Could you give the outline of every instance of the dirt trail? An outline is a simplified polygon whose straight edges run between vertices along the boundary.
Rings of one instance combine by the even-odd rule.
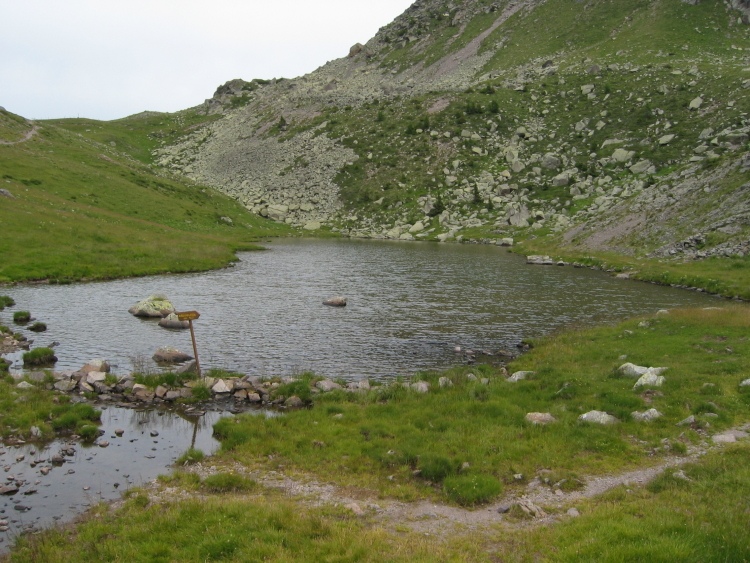
[[[36,135],[39,129],[39,125],[33,124],[31,129],[25,133],[23,137],[19,140],[15,141],[10,141],[0,140],[0,145],[8,146],[13,145],[20,144],[28,141],[35,135]]]
[[[665,458],[653,466],[612,475],[584,478],[586,486],[582,490],[567,492],[552,489],[535,478],[523,492],[514,494],[474,511],[431,501],[421,501],[410,503],[387,499],[378,499],[375,492],[347,489],[313,479],[307,480],[295,479],[276,471],[250,470],[239,463],[212,465],[212,460],[207,460],[189,469],[203,477],[219,471],[231,471],[253,479],[266,487],[277,489],[309,506],[332,504],[347,507],[356,514],[367,514],[387,528],[408,527],[417,532],[433,535],[443,534],[457,529],[479,530],[508,520],[500,511],[518,503],[541,510],[534,518],[510,525],[525,527],[547,524],[565,517],[565,509],[573,507],[576,502],[594,497],[620,486],[643,486],[666,470],[694,462],[709,451],[722,446],[709,444],[709,439],[697,447],[692,448],[687,456]],[[157,498],[169,498],[179,491],[172,489],[155,494]],[[750,430],[750,425],[746,425],[737,430]]]

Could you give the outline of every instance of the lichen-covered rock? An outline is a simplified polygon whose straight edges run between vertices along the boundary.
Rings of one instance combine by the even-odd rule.
[[[159,294],[154,294],[132,306],[128,311],[131,314],[138,317],[157,318],[163,318],[170,314],[175,312],[175,307],[166,296]]]

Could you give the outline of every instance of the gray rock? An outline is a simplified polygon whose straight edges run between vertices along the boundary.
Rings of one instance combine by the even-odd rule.
[[[692,425],[696,423],[696,418],[694,415],[690,415],[690,416],[677,423],[678,426],[688,426]]]
[[[163,328],[176,329],[188,329],[190,325],[190,321],[180,321],[178,317],[175,313],[170,313],[170,314],[158,321],[158,325]]]
[[[341,385],[340,385],[329,379],[324,379],[316,382],[315,387],[321,391],[325,392],[329,392],[334,390],[341,389]]]
[[[610,425],[619,422],[617,418],[605,412],[599,411],[593,410],[595,411],[590,411],[580,416],[579,415],[579,420],[583,422],[599,424],[606,425]]]
[[[616,162],[620,163],[624,163],[632,159],[635,155],[635,151],[629,151],[625,149],[619,148],[614,151],[612,157]]]
[[[86,382],[91,385],[98,383],[104,382],[107,376],[107,374],[103,372],[97,371],[90,371],[86,376]]]
[[[193,357],[172,347],[162,347],[157,350],[152,357],[153,360],[159,363],[180,363],[194,359]]]
[[[552,179],[552,185],[555,187],[560,187],[567,186],[570,182],[570,175],[566,172],[564,172],[559,174]]]
[[[663,416],[657,409],[652,408],[648,410],[643,412],[634,411],[636,412],[631,413],[633,420],[641,422],[650,422],[659,418]]]
[[[665,145],[669,144],[673,139],[674,141],[675,135],[673,134],[667,134],[669,135],[665,135],[658,139],[659,146],[660,145]]]
[[[643,174],[648,172],[652,165],[652,163],[648,160],[642,160],[634,164],[628,169],[634,174]]]
[[[409,387],[418,393],[424,394],[429,392],[430,387],[428,382],[424,381],[413,382]]]
[[[531,371],[516,371],[505,381],[514,383],[515,382],[521,381],[525,379],[530,376],[534,375],[537,372]]]
[[[525,416],[525,420],[535,425],[545,425],[550,424],[556,422],[555,417],[549,413],[530,412]]]
[[[444,388],[453,386],[453,382],[447,377],[440,377],[438,382],[440,388]]]
[[[665,381],[665,377],[661,376],[654,370],[650,368],[647,372],[642,375],[635,384],[633,388],[634,390],[644,386],[657,387],[662,386]]]
[[[30,383],[25,381],[22,381],[16,385],[16,388],[24,390],[30,389],[34,389],[34,385]]]
[[[284,405],[290,408],[299,408],[304,406],[304,402],[299,396],[294,395],[286,399]]]
[[[232,389],[223,379],[219,379],[211,388],[212,392],[218,394],[231,393]]]
[[[739,387],[750,387],[750,378],[748,379],[746,379],[740,383]]]
[[[347,304],[347,297],[337,296],[326,299],[322,304],[333,307],[345,307]]]
[[[76,382],[71,380],[61,380],[56,382],[53,386],[55,390],[62,392],[68,392],[73,391],[76,387]]]
[[[626,377],[639,378],[648,372],[658,375],[666,371],[667,367],[651,367],[639,366],[629,362],[620,366],[617,371],[622,375]]]
[[[715,443],[734,443],[740,439],[744,439],[748,437],[748,433],[743,431],[737,430],[730,430],[713,436],[711,440]]]

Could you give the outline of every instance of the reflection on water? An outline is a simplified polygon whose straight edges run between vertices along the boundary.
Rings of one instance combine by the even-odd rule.
[[[23,531],[48,527],[54,523],[68,521],[98,502],[118,499],[127,488],[146,484],[161,474],[169,473],[171,464],[189,448],[194,447],[208,454],[215,452],[220,445],[213,437],[213,424],[223,416],[231,416],[229,412],[209,411],[201,416],[187,416],[178,412],[154,410],[134,410],[110,406],[102,411],[102,439],[111,444],[106,448],[57,440],[45,446],[26,444],[0,447],[0,466],[4,468],[5,482],[19,484],[19,490],[13,494],[0,496],[0,519],[6,522],[7,531],[0,533],[0,551],[9,547],[11,539]],[[65,457],[65,463],[58,465],[50,463],[51,456],[72,445],[75,451]],[[116,431],[123,430],[119,437]]]
[[[190,333],[159,328],[155,321],[136,319],[126,312],[131,305],[154,292],[167,294],[179,310],[198,310],[202,316],[194,323],[202,367],[234,370],[251,375],[285,375],[311,370],[322,375],[352,379],[364,376],[380,378],[411,373],[423,368],[442,368],[455,362],[454,346],[492,351],[512,347],[525,338],[539,336],[571,324],[615,321],[624,317],[679,306],[705,306],[714,300],[702,294],[616,279],[606,274],[582,269],[528,266],[523,259],[494,246],[338,240],[285,240],[270,242],[268,251],[244,253],[235,268],[199,274],[164,276],[65,286],[21,286],[8,291],[18,304],[14,309],[29,310],[50,329],[41,335],[26,333],[41,346],[57,340],[58,369],[77,369],[90,358],[107,358],[121,374],[131,369],[135,358],[148,361],[158,346],[172,346],[191,352]],[[325,307],[321,301],[334,295],[345,295],[350,303],[344,308]],[[0,323],[11,325],[12,308],[0,313]]]

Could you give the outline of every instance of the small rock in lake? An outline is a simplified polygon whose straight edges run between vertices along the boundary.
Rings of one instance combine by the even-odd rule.
[[[159,432],[155,430],[153,430],[150,432],[150,436],[153,437],[155,437],[159,435]]]
[[[108,447],[110,445],[108,441],[104,440],[98,443],[99,447],[104,448]]]
[[[328,306],[335,307],[344,307],[347,305],[347,301],[346,297],[336,296],[337,297],[332,297],[323,301],[323,304]]]
[[[124,429],[116,429],[114,432],[117,437],[122,437],[124,434]]]

